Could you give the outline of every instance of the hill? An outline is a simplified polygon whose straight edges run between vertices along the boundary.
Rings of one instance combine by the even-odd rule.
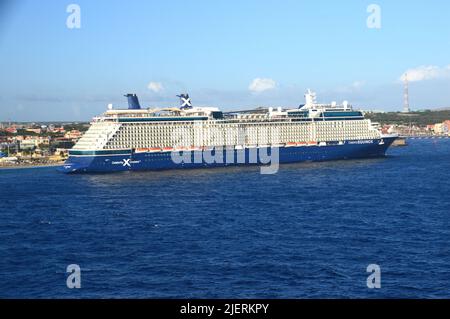
[[[425,126],[431,124],[441,123],[447,120],[450,120],[450,110],[444,110],[434,111],[426,110],[426,111],[406,113],[395,112],[385,113],[366,113],[366,117],[370,119],[375,122],[378,122],[382,124],[400,124],[406,125],[413,124],[421,126]]]

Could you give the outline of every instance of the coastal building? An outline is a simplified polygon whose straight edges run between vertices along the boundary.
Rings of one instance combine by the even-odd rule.
[[[30,150],[36,148],[38,145],[38,140],[36,139],[25,139],[21,141],[20,140],[19,148],[23,150]]]
[[[391,126],[387,129],[387,133],[390,134],[398,133],[395,126],[393,125],[389,125]]]
[[[450,120],[447,120],[443,123],[444,127],[444,131],[447,133],[445,134],[449,134],[450,132]]]
[[[398,133],[398,130],[397,130],[395,125],[386,125],[388,124],[381,126],[381,130],[383,134],[393,134]]]
[[[0,159],[0,163],[15,163],[19,160],[18,159],[17,157],[3,157],[1,158]]]
[[[67,139],[77,139],[81,138],[82,134],[80,131],[76,130],[72,130],[68,132],[67,132],[64,137]]]
[[[27,128],[26,130],[27,132],[31,132],[36,134],[40,134],[42,133],[42,129],[40,128]]]
[[[434,124],[433,129],[434,134],[439,135],[448,135],[450,132],[450,121],[448,120],[442,123],[438,123]]]
[[[64,126],[58,127],[54,127],[56,126],[52,125],[50,126],[49,127],[49,131],[52,133],[64,133],[66,132],[64,128]]]
[[[0,144],[7,143],[10,141],[10,137],[6,136],[0,136]]]
[[[68,154],[68,149],[61,148],[57,148],[55,151],[55,154],[63,154],[65,156],[69,155]]]
[[[68,149],[72,148],[75,143],[72,139],[64,138],[66,137],[62,137],[60,138],[55,138],[52,142],[52,146],[63,149]]]
[[[8,127],[4,130],[7,132],[11,134],[15,134],[17,133],[17,129],[16,126],[10,126],[12,127]]]
[[[434,133],[437,134],[442,134],[443,132],[443,125],[442,123],[438,123],[434,125]]]
[[[38,144],[39,147],[39,145],[43,145],[47,146],[50,145],[51,137],[47,136],[38,136],[40,137],[36,137],[36,140]]]

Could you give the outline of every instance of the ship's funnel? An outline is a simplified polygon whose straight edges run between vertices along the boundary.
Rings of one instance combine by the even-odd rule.
[[[181,94],[176,96],[180,98],[180,108],[183,109],[188,109],[192,108],[192,104],[191,99],[189,96],[189,94],[185,93],[187,94]]]
[[[139,103],[138,98],[136,94],[126,94],[125,97],[127,97],[128,101],[128,109],[141,109],[141,107]]]

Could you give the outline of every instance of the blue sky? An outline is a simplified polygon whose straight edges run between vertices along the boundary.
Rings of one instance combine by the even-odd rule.
[[[105,110],[109,102],[118,107],[126,105],[124,93],[138,93],[143,107],[177,104],[176,94],[186,91],[190,93],[195,104],[217,106],[225,110],[262,106],[296,106],[303,102],[304,90],[311,88],[318,92],[319,101],[326,102],[347,100],[362,109],[398,110],[402,108],[402,85],[399,79],[408,70],[410,75],[411,106],[416,109],[450,107],[450,2],[441,0],[413,1],[314,0],[270,1],[261,0],[227,1],[166,1],[72,0],[10,1],[0,0],[0,102],[0,121],[87,120]],[[81,10],[81,29],[68,29],[66,7],[72,3],[78,4]],[[367,28],[367,7],[373,3],[381,7],[381,29]]]

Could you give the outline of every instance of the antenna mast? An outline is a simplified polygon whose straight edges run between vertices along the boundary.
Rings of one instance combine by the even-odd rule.
[[[410,113],[409,96],[409,90],[408,75],[409,74],[405,73],[404,78],[404,107],[403,112],[406,113]]]

